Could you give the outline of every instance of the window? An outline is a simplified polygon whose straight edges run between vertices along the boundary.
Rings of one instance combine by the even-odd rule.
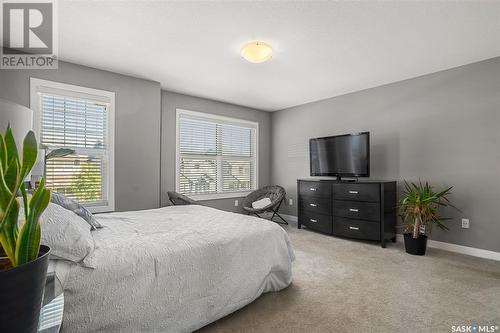
[[[47,187],[68,197],[88,207],[92,212],[114,211],[114,93],[105,91],[31,78],[31,107],[34,111],[34,127],[38,141],[46,149],[45,153],[61,148],[71,148],[75,153],[62,157],[56,157],[45,160],[45,174]]]
[[[176,191],[200,199],[208,199],[241,196],[257,188],[257,148],[258,124],[254,122],[177,109],[177,150],[176,173]]]

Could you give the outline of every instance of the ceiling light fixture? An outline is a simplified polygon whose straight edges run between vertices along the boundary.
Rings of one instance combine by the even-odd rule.
[[[267,61],[271,59],[273,52],[271,45],[261,41],[253,41],[245,44],[241,49],[241,56],[248,61],[252,63],[262,63]]]

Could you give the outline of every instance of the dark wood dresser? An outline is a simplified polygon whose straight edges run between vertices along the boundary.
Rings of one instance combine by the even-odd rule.
[[[395,242],[396,232],[395,228],[396,222],[397,189],[395,181],[367,181],[347,182],[332,180],[301,179],[297,181],[298,205],[298,229],[303,226],[321,232],[338,236],[377,241],[385,248],[386,241],[391,240]]]

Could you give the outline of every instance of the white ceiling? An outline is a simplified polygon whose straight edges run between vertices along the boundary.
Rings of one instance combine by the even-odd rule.
[[[271,111],[389,83],[494,57],[500,56],[500,1],[421,1],[311,2],[239,2],[217,1],[191,2],[133,1],[59,1],[60,58],[75,63],[158,81],[164,89]],[[273,59],[269,63],[257,64],[246,63],[239,55],[240,45],[255,38],[272,44],[275,51]]]

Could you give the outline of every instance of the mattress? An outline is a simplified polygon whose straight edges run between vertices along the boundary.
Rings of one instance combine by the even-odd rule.
[[[294,255],[287,233],[278,225],[267,220],[195,205],[183,206],[171,206],[158,209],[95,215],[104,228],[92,232],[95,243],[95,251],[86,258],[83,264],[70,264],[66,262],[55,262],[51,265],[62,282],[65,293],[65,303],[63,325],[63,332],[190,332],[202,327],[252,302],[263,293],[278,291],[288,286],[292,280],[292,263]]]

